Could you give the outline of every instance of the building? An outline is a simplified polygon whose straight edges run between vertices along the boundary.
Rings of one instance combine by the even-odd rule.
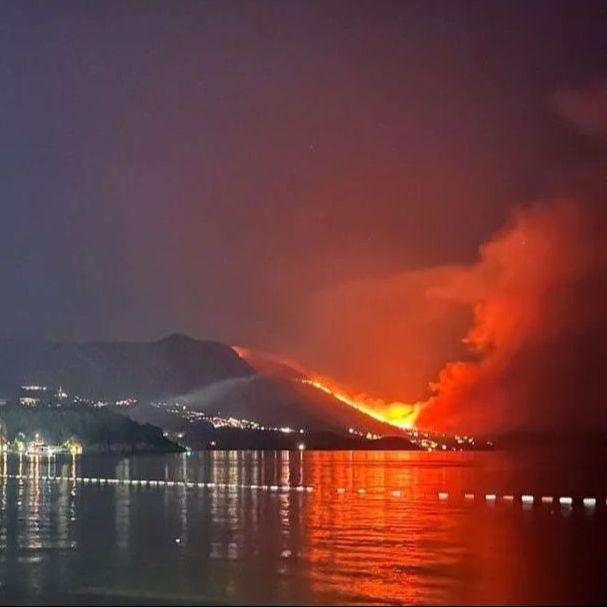
[[[18,401],[21,406],[34,407],[47,403],[50,395],[46,386],[34,385],[24,385],[20,387],[18,395]]]

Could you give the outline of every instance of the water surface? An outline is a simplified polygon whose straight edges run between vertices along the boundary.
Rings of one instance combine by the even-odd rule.
[[[0,480],[0,595],[4,601],[52,598],[89,602],[139,602],[316,604],[594,603],[607,601],[607,511],[605,505],[604,456],[538,452],[513,453],[317,452],[214,452],[191,455],[145,456],[124,459],[92,458],[48,460],[7,457],[0,461],[2,473],[10,476]],[[43,478],[56,475],[69,477],[138,478],[224,483],[217,487],[103,485]],[[483,494],[571,495],[577,499],[573,509],[543,503],[525,509],[519,502],[486,504]],[[259,489],[269,485],[293,486],[313,486],[313,492]],[[587,494],[601,498],[595,509],[583,507],[579,500]],[[446,502],[436,498],[439,491],[449,492]],[[464,500],[465,492],[475,492],[476,500]]]

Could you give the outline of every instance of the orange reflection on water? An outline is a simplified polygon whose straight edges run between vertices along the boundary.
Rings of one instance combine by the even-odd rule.
[[[605,518],[578,509],[564,513],[557,502],[525,509],[520,503],[486,502],[485,492],[520,494],[524,488],[538,494],[558,495],[558,487],[576,495],[591,488],[588,469],[561,458],[551,465],[525,455],[505,453],[451,453],[344,452],[338,453],[306,453],[304,482],[317,487],[306,506],[306,546],[301,555],[305,560],[311,595],[332,604],[511,604],[590,601],[604,592],[600,553],[604,554],[603,542],[607,539]],[[443,502],[437,499],[437,491],[448,491],[449,499]],[[473,501],[462,498],[469,491],[476,495]]]
[[[440,465],[436,465],[437,458],[430,455],[388,452],[311,453],[305,481],[317,487],[309,504],[307,514],[308,554],[311,576],[311,591],[314,596],[324,596],[330,601],[367,603],[392,602],[411,604],[445,602],[448,594],[439,585],[427,584],[427,577],[432,569],[448,569],[456,566],[457,555],[450,550],[454,536],[460,533],[457,520],[450,516],[451,508],[436,504],[436,491],[447,486],[452,493],[463,492],[464,482],[461,468],[447,480]],[[336,491],[341,488],[346,490],[342,495]],[[432,546],[441,547],[434,552]]]
[[[17,583],[34,592],[56,583],[58,564],[81,586],[82,566],[96,583],[118,588],[126,581],[114,572],[127,571],[131,591],[183,597],[201,597],[196,603],[217,601],[232,604],[505,604],[596,603],[607,595],[603,572],[607,556],[607,521],[601,459],[580,460],[578,455],[566,456],[560,450],[540,458],[524,453],[330,452],[219,452],[139,458],[115,463],[117,472],[97,468],[108,460],[81,461],[87,475],[151,478],[184,479],[218,483],[213,487],[175,485],[140,488],[127,485],[80,485],[77,494],[70,492],[71,482],[47,482],[36,472],[37,460],[12,459],[7,468],[12,478],[0,483],[0,501],[7,514],[0,518],[0,542],[9,565],[0,572],[0,583]],[[557,501],[549,506],[538,501],[527,510],[517,501],[506,503],[499,496],[524,492],[540,495],[574,495],[603,495],[593,513],[581,505],[564,513]],[[483,499],[488,491],[499,497],[494,503]],[[60,464],[64,477],[71,464],[63,459]],[[438,500],[437,491],[449,492],[448,500]],[[312,492],[295,489],[298,484],[314,487]],[[17,471],[27,471],[26,478],[13,478]],[[462,499],[467,492],[475,493],[476,500]]]

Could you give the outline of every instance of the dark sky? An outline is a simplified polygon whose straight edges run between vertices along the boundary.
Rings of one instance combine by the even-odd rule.
[[[551,193],[569,167],[591,160],[597,152],[555,109],[554,96],[561,89],[584,87],[607,75],[607,4],[603,2],[373,2],[1,2],[0,7],[0,173],[2,228],[0,240],[0,335],[77,339],[150,339],[175,331],[288,352],[288,341],[308,332],[302,308],[310,297],[336,285],[430,265],[471,261],[481,243],[505,221],[513,205]]]

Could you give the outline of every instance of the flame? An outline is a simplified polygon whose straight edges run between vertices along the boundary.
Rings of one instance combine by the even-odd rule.
[[[503,227],[480,245],[476,258],[466,263],[431,266],[338,282],[319,289],[306,301],[288,348],[321,367],[300,375],[319,389],[368,414],[397,426],[460,434],[490,434],[525,429],[535,432],[570,433],[572,425],[585,433],[605,426],[604,391],[601,386],[607,354],[607,324],[605,318],[607,259],[605,211],[573,199],[544,200],[518,209]],[[402,403],[391,403],[356,392],[359,387],[374,396],[401,395]]]
[[[279,376],[285,379],[296,381],[306,385],[310,385],[374,419],[401,429],[411,429],[415,427],[416,422],[424,403],[417,403],[411,404],[397,401],[391,402],[356,391],[345,389],[335,381],[325,376],[318,375],[307,370],[297,361],[287,358],[241,346],[231,346],[237,355],[245,360],[257,371],[267,375]]]
[[[363,393],[358,392],[353,394],[336,385],[333,381],[325,377],[309,377],[299,380],[305,384],[311,385],[325,393],[377,420],[402,429],[413,429],[423,404],[419,403],[411,404],[397,401],[393,402],[387,402],[382,399],[371,397]]]

